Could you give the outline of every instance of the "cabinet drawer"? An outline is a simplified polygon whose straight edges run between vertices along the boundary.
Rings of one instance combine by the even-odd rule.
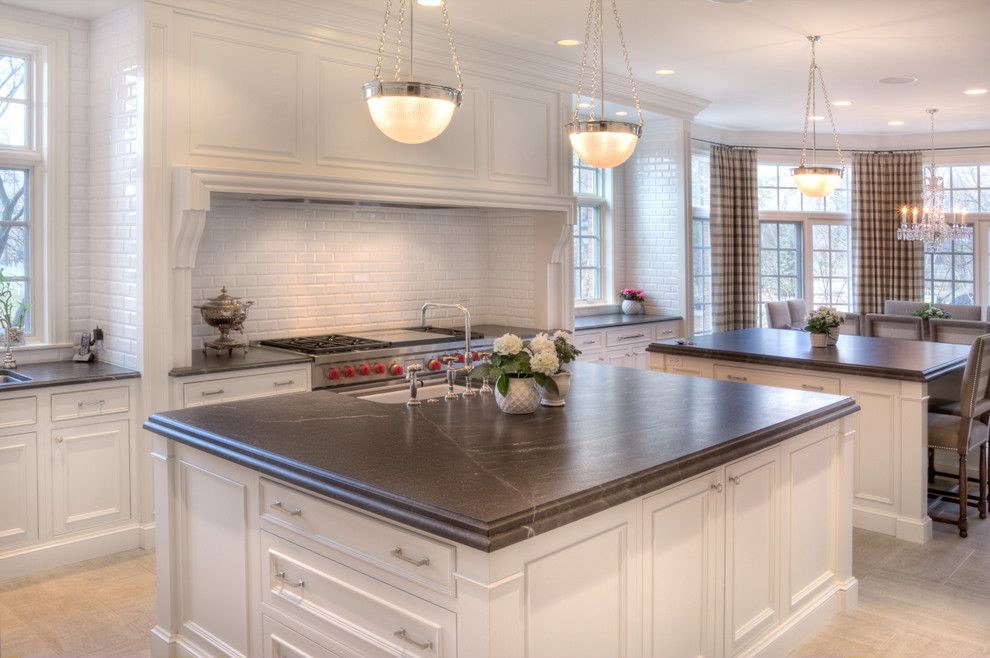
[[[333,639],[350,646],[353,642],[380,647],[381,655],[433,657],[449,657],[456,653],[454,613],[372,578],[265,531],[261,533],[263,601],[275,609]]]
[[[601,349],[604,344],[603,333],[600,331],[587,331],[583,332],[576,332],[574,337],[575,345],[578,349],[584,351]]]
[[[380,649],[378,654],[374,653],[375,647],[362,648],[362,653],[336,642],[323,638],[319,641],[314,640],[278,622],[267,615],[262,615],[262,628],[264,639],[264,647],[261,654],[266,658],[362,658],[366,656],[381,655]]]
[[[64,393],[53,394],[51,400],[51,415],[52,421],[60,421],[95,416],[107,415],[125,412],[129,410],[129,390],[126,386],[113,388],[97,389]]]
[[[629,344],[639,342],[652,342],[654,339],[654,330],[652,324],[647,323],[628,327],[608,329],[605,333],[605,343],[607,347],[623,346]]]
[[[207,380],[188,383],[183,386],[184,407],[189,407],[283,394],[308,391],[311,374],[308,369],[294,369],[296,370],[263,373]]]
[[[456,552],[453,546],[362,514],[269,480],[263,478],[260,483],[261,515],[267,520],[295,531],[339,551],[412,582],[449,595],[454,594],[453,573]]]
[[[0,401],[0,429],[5,428],[16,427],[35,424],[37,421],[37,398],[33,396],[26,397],[7,399]]]
[[[801,390],[839,394],[841,389],[840,380],[833,378],[792,373],[773,372],[744,367],[715,364],[714,369],[714,375],[716,379],[771,386]]]
[[[654,327],[654,336],[655,340],[667,340],[681,337],[683,334],[680,321],[667,321],[655,324]]]

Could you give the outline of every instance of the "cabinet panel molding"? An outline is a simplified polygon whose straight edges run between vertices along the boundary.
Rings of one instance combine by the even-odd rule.
[[[36,433],[0,437],[0,549],[38,539],[38,510]]]
[[[552,167],[554,147],[557,142],[554,121],[554,106],[556,102],[556,94],[543,94],[543,100],[495,90],[489,93],[489,123],[488,130],[489,176],[491,180],[517,183],[550,185],[552,181]]]

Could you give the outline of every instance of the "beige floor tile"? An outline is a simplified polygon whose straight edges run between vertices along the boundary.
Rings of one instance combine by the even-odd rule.
[[[924,545],[901,541],[888,558],[877,567],[878,570],[886,571],[913,578],[935,583],[945,582],[963,563],[975,551],[972,543],[940,537],[936,537]]]
[[[150,658],[151,654],[150,647],[150,640],[143,640],[129,643],[91,654],[91,656],[98,656],[101,658]]]
[[[863,620],[856,614],[839,616],[792,653],[791,656],[810,657],[839,656],[845,657],[856,656],[872,656],[896,635],[895,629],[877,624],[871,620]]]
[[[39,635],[30,627],[4,606],[0,606],[0,657],[17,656],[50,656],[57,654],[57,648]]]
[[[984,648],[983,644],[970,642],[960,638],[943,634],[927,633],[921,633],[910,631],[900,631],[877,652],[876,656],[880,657],[901,658],[956,658],[982,656]]]

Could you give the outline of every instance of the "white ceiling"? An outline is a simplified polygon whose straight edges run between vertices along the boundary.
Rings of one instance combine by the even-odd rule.
[[[91,20],[129,4],[133,0],[2,0],[3,3],[24,8],[32,9],[38,11],[87,20]]]
[[[926,107],[939,107],[938,131],[990,129],[990,94],[968,97],[961,92],[972,87],[990,88],[990,0],[754,0],[740,4],[717,4],[707,0],[617,0],[636,78],[712,101],[698,117],[698,122],[727,129],[800,132],[810,54],[805,34],[821,34],[817,57],[832,100],[853,100],[853,106],[833,110],[839,132],[875,134],[927,132]],[[472,35],[578,62],[581,48],[563,48],[554,43],[561,38],[583,39],[587,0],[448,0],[452,23],[462,38]],[[615,74],[624,70],[611,21],[606,21],[608,52],[606,67]],[[879,78],[907,74],[919,79],[908,85],[881,85]],[[655,69],[675,68],[676,75],[657,76]],[[888,120],[904,120],[904,126],[889,127]],[[430,10],[416,8],[421,21]]]

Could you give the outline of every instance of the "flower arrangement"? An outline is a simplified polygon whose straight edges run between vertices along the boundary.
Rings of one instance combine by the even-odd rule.
[[[839,327],[845,320],[845,314],[834,307],[827,306],[823,306],[818,308],[814,313],[809,314],[805,330],[812,333],[821,334],[830,334],[835,329]]]
[[[559,371],[562,363],[573,361],[580,352],[570,342],[568,333],[558,331],[551,337],[544,333],[539,334],[526,343],[518,335],[506,333],[493,341],[493,354],[490,364],[485,364],[475,367],[470,374],[471,378],[485,378],[494,379],[498,390],[503,396],[509,392],[509,378],[520,378],[531,377],[542,387],[554,393],[559,392],[552,376]]]
[[[0,326],[4,329],[7,334],[12,334],[11,329],[22,331],[28,307],[23,302],[15,299],[15,294],[11,283],[5,276],[2,269],[0,269]]]
[[[620,297],[624,300],[640,302],[645,301],[645,294],[643,290],[630,288],[626,288],[619,291]]]
[[[951,317],[949,313],[933,304],[929,303],[924,307],[913,312],[912,315],[926,319],[948,319]]]

